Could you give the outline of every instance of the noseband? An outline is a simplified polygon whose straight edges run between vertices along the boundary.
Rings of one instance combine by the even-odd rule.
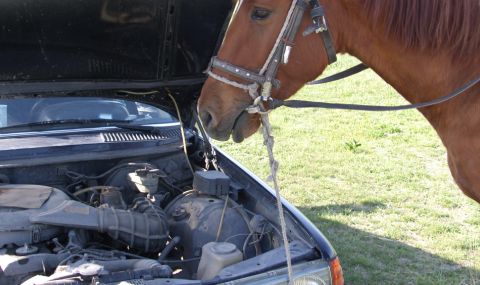
[[[310,5],[311,11],[312,24],[303,33],[303,37],[314,33],[319,34],[322,38],[329,64],[333,63],[337,60],[336,53],[323,8],[317,0],[293,0],[285,21],[273,47],[265,63],[259,72],[254,71],[243,68],[222,60],[217,57],[213,57],[206,72],[210,77],[221,82],[246,91],[251,96],[254,103],[245,110],[250,113],[263,113],[266,111],[262,103],[268,101],[271,97],[272,87],[280,88],[280,81],[276,78],[280,64],[287,64],[293,46],[293,42],[297,33],[306,10]],[[222,71],[235,77],[250,83],[244,84],[224,77],[213,72],[213,69]],[[243,2],[242,0],[237,7],[238,10]]]

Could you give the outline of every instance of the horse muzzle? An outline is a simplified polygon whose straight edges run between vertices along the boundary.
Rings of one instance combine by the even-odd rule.
[[[245,111],[241,111],[237,116],[228,118],[223,118],[219,120],[211,113],[205,110],[200,110],[199,116],[205,129],[210,137],[216,140],[225,141],[232,137],[234,142],[239,143],[256,132],[260,126],[259,115],[251,114]]]

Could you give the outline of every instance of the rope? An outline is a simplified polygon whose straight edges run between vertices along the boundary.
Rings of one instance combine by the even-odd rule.
[[[295,7],[298,0],[294,0],[296,1],[292,1],[292,3],[287,15],[284,23],[281,30],[280,31],[273,47],[263,66],[258,74],[262,75],[265,73],[271,60],[274,55],[276,50],[282,39],[284,33],[286,29],[287,29]],[[244,1],[245,0],[240,0],[236,6],[233,15],[233,17],[235,17],[240,9]],[[214,76],[209,72],[208,74],[212,77],[218,80],[215,76]]]
[[[216,80],[226,84],[243,90],[247,92],[252,99],[256,99],[258,96],[258,91],[259,86],[257,83],[247,84],[242,84],[232,80],[230,80],[226,78],[216,74],[211,71],[206,72],[208,75]]]
[[[278,162],[275,160],[273,151],[274,143],[274,138],[272,135],[271,126],[269,121],[268,112],[263,108],[262,99],[266,99],[270,98],[272,84],[268,81],[263,84],[261,97],[258,93],[259,86],[257,82],[249,85],[233,81],[209,71],[206,73],[214,79],[226,84],[247,91],[255,103],[246,110],[250,113],[260,113],[263,128],[264,144],[267,148],[270,163],[271,177],[273,182],[277,204],[277,208],[278,212],[287,263],[288,279],[288,284],[293,284],[293,273],[290,250],[283,207],[279,185],[277,180]],[[290,22],[298,0],[294,0],[292,3],[282,27],[276,39],[275,43],[259,73],[260,75],[264,75],[267,71],[271,62],[277,51],[285,32],[290,27]],[[244,1],[240,0],[235,9],[234,18]],[[221,229],[220,226],[217,233],[217,240]]]
[[[274,143],[274,138],[272,134],[271,125],[269,119],[268,113],[263,113],[265,114],[261,114],[261,119],[263,130],[264,144],[267,148],[269,158],[271,177],[274,187],[276,197],[277,207],[280,222],[282,237],[284,244],[286,258],[287,262],[288,280],[289,280],[288,284],[293,284],[293,272],[291,258],[290,248],[288,239],[284,212],[283,209],[283,205],[281,201],[281,196],[279,184],[277,178],[277,174],[279,165],[278,161],[275,160],[273,151]]]
[[[294,0],[296,1],[293,1],[289,10],[287,16],[280,32],[272,49],[260,72],[259,75],[264,75],[267,69],[269,64],[273,57],[282,39],[286,29],[288,28],[292,15],[298,0]]]
[[[238,12],[242,4],[243,4],[244,0],[239,0],[236,6],[235,7],[233,14],[235,17]]]

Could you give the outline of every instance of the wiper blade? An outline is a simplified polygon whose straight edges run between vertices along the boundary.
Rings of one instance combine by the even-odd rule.
[[[113,124],[112,126],[123,129],[134,131],[147,132],[145,133],[157,134],[161,132],[159,127],[151,126],[138,125],[118,124]]]
[[[14,125],[0,128],[0,131],[21,128],[38,127],[47,126],[66,125],[70,124],[79,125],[92,125],[101,124],[107,126],[120,126],[118,125],[125,126],[133,121],[131,120],[122,120],[100,119],[67,119],[63,120],[58,120],[44,121],[34,122],[23,124]]]

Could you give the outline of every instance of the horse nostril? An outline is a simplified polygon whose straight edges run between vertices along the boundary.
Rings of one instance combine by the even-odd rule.
[[[208,128],[209,125],[212,121],[212,116],[209,111],[204,111],[200,113],[200,118],[205,128]]]

